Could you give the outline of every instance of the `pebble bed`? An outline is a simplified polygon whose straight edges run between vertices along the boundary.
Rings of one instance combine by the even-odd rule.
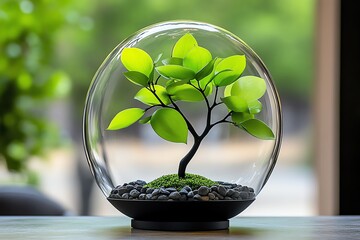
[[[197,189],[192,189],[187,185],[180,190],[171,187],[167,188],[163,187],[157,188],[151,188],[144,186],[148,183],[142,180],[138,180],[133,182],[123,184],[118,186],[111,191],[110,198],[119,199],[149,200],[176,201],[202,201],[225,200],[253,200],[255,197],[254,189],[250,187],[218,181],[218,184],[210,187],[202,186]]]

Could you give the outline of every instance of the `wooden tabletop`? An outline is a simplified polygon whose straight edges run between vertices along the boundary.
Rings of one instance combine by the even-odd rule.
[[[230,229],[228,230],[197,232],[168,232],[139,230],[130,228],[130,219],[125,217],[0,217],[0,240],[25,239],[64,239],[68,240],[93,239],[172,239],[237,239],[246,240],[289,239],[293,240],[300,239],[319,239],[324,240],[328,239],[355,240],[360,239],[360,216],[334,216],[330,217],[238,217],[230,220]]]

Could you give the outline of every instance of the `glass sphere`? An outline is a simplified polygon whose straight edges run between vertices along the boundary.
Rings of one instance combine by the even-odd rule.
[[[107,57],[96,72],[88,92],[83,121],[84,145],[89,165],[98,185],[107,198],[117,186],[138,180],[142,180],[148,183],[160,176],[177,173],[180,160],[189,152],[196,141],[189,131],[186,144],[165,140],[164,132],[162,137],[155,131],[156,127],[151,124],[141,124],[137,122],[125,128],[115,131],[107,130],[112,119],[121,111],[131,108],[145,109],[149,115],[162,106],[152,107],[141,102],[141,96],[134,98],[145,85],[135,84],[124,75],[132,68],[123,63],[122,58],[125,49],[137,48],[146,52],[155,64],[153,81],[166,88],[169,81],[176,81],[171,76],[167,78],[160,75],[160,68],[155,67],[166,64],[166,59],[173,57],[174,46],[184,35],[189,34],[196,40],[198,45],[211,53],[213,59],[218,58],[220,63],[213,63],[209,70],[216,74],[215,67],[221,65],[221,60],[231,56],[245,56],[246,63],[240,77],[251,76],[263,79],[266,85],[266,90],[258,100],[261,104],[260,112],[255,112],[252,117],[260,121],[272,131],[273,137],[265,140],[255,136],[259,126],[257,125],[249,133],[244,125],[234,123],[236,118],[230,116],[232,104],[238,105],[235,98],[229,102],[222,100],[230,94],[226,92],[227,86],[220,84],[212,86],[211,93],[201,101],[183,101],[176,99],[164,108],[174,109],[173,102],[181,111],[182,115],[199,136],[205,130],[208,122],[214,125],[202,140],[200,146],[187,166],[186,172],[200,175],[213,180],[250,188],[255,198],[266,183],[276,163],[281,143],[281,108],[276,88],[267,69],[262,61],[250,47],[235,35],[219,27],[204,23],[183,21],[174,21],[153,25],[140,30],[120,43]],[[231,66],[220,69],[225,74],[232,71]],[[208,118],[209,107],[211,111],[211,118]],[[196,88],[197,80],[192,80]],[[162,125],[161,121],[156,125]]]

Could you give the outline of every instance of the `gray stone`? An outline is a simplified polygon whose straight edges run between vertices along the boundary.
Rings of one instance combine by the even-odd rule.
[[[158,196],[157,200],[167,200],[170,198],[166,195],[162,195]]]
[[[243,191],[239,193],[239,194],[242,199],[248,199],[249,198],[249,194],[250,193],[246,192]]]
[[[185,197],[188,193],[189,192],[184,189],[182,189],[178,192],[182,195],[185,195]]]
[[[253,192],[249,192],[249,199],[254,199],[255,197],[255,193]]]
[[[193,198],[195,194],[194,193],[193,191],[190,191],[187,195],[188,198]]]
[[[171,193],[171,192],[175,192],[178,190],[175,188],[170,187],[172,188],[166,188],[165,190]]]
[[[115,189],[111,191],[111,194],[118,194],[118,190]]]
[[[156,196],[160,194],[160,189],[154,189],[153,193],[152,191],[152,196]]]
[[[233,198],[238,198],[240,196],[240,192],[238,191],[234,191],[234,193],[230,196]]]
[[[121,187],[118,189],[118,193],[121,197],[123,195],[121,194],[127,193],[125,192],[129,192],[128,191],[126,187]]]
[[[129,192],[134,189],[134,186],[132,185],[126,185],[126,188],[128,192]]]
[[[194,195],[193,199],[194,198],[196,200],[202,200],[201,195],[198,194]]]
[[[147,188],[146,190],[146,194],[150,194],[153,193],[154,189],[152,188]]]
[[[121,198],[124,199],[128,199],[129,197],[129,193],[125,193],[121,195]]]
[[[119,195],[115,194],[112,194],[111,193],[110,198],[119,198]]]
[[[168,195],[171,193],[168,191],[164,188],[160,188],[160,194],[167,195]]]
[[[175,200],[179,200],[181,198],[181,194],[180,193],[176,191],[177,192],[171,192],[169,196],[169,198]]]
[[[134,189],[132,190],[131,190],[129,195],[134,198],[137,198],[140,194],[140,192],[138,190]]]
[[[221,200],[225,199],[224,198],[224,196],[223,196],[217,192],[215,191],[213,192],[212,192],[215,196],[217,198]]]
[[[147,184],[146,183],[146,182],[142,180],[137,180],[135,183],[142,186]]]
[[[218,186],[217,191],[219,194],[225,197],[226,195],[226,188],[223,186]]]
[[[245,192],[249,192],[249,188],[246,186],[242,186],[240,189],[240,190]]]
[[[226,196],[231,197],[234,193],[235,191],[232,189],[228,189],[226,192]]]
[[[207,196],[209,194],[210,190],[209,188],[205,186],[201,186],[198,190],[198,194],[202,196]]]
[[[201,186],[197,189],[193,190],[188,186],[183,187],[180,191],[173,187],[162,187],[154,189],[154,188],[145,187],[146,182],[142,180],[137,180],[135,181],[116,186],[111,192],[109,198],[142,200],[155,200],[178,201],[192,201],[196,200],[201,201],[226,200],[253,200],[256,196],[253,188],[232,183],[224,182],[217,182],[221,185],[214,185],[210,187],[205,186]]]
[[[237,187],[232,190],[240,192],[241,191],[241,187]]]

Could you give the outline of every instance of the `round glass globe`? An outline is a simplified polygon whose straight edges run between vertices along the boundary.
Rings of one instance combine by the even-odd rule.
[[[156,66],[162,66],[164,59],[170,58],[175,43],[186,34],[191,34],[196,40],[198,45],[209,50],[213,57],[224,58],[236,55],[246,56],[246,67],[240,76],[255,76],[263,79],[266,84],[266,91],[259,100],[262,106],[260,113],[256,114],[255,118],[267,125],[273,134],[273,138],[266,140],[255,137],[247,132],[241,127],[234,126],[229,110],[221,100],[224,96],[225,86],[213,86],[212,93],[202,101],[175,101],[177,106],[198,135],[205,130],[208,119],[211,124],[227,119],[212,128],[204,138],[200,146],[187,166],[186,172],[200,175],[215,181],[219,181],[248,187],[252,189],[254,197],[259,193],[267,181],[275,165],[281,142],[282,123],[280,102],[275,86],[267,69],[261,60],[250,47],[235,35],[223,29],[206,23],[182,21],[175,21],[152,25],[137,32],[120,43],[108,56],[95,74],[87,95],[83,121],[84,145],[89,165],[98,185],[106,197],[110,196],[113,189],[120,185],[138,180],[142,180],[148,183],[157,178],[164,175],[177,173],[180,160],[189,152],[194,143],[194,139],[190,133],[187,138],[187,144],[170,142],[159,137],[150,124],[143,124],[135,123],[128,127],[117,131],[106,130],[116,114],[125,109],[134,108],[146,109],[149,116],[158,107],[151,107],[134,98],[142,87],[128,80],[124,74],[128,70],[121,60],[125,48],[140,48],[150,55]],[[165,87],[167,79],[163,79],[158,82]],[[211,109],[211,119],[208,118],[209,105]],[[159,74],[155,69],[155,76],[154,81]],[[224,72],[232,70],[226,68]],[[169,106],[174,107],[170,102]]]

